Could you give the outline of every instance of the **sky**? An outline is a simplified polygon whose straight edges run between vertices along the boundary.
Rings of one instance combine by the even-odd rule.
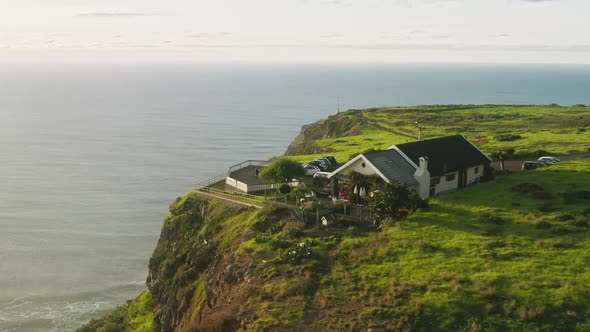
[[[228,61],[296,62],[417,62],[590,63],[590,0],[247,0],[0,0],[0,60],[47,60],[98,59]]]

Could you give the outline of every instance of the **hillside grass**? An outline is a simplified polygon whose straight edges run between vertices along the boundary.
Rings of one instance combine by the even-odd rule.
[[[127,302],[126,304],[119,306],[113,311],[107,315],[98,319],[93,319],[76,331],[80,332],[123,332],[121,331],[147,332],[152,331],[152,324],[154,319],[153,306],[153,301],[150,292],[146,290],[136,298]]]
[[[428,210],[418,212],[398,226],[388,227],[380,232],[353,232],[329,230],[307,230],[298,237],[293,237],[284,228],[259,245],[255,239],[242,243],[241,250],[260,262],[265,261],[275,277],[265,281],[258,292],[263,307],[253,329],[278,328],[304,328],[300,323],[309,319],[313,330],[354,330],[371,326],[383,326],[393,330],[513,330],[546,331],[587,330],[590,289],[590,205],[588,199],[564,200],[562,193],[590,191],[590,159],[564,162],[558,166],[498,178],[494,181],[476,186],[431,200]],[[273,255],[278,249],[268,244],[273,239],[283,239],[282,247],[292,248],[305,239],[313,239],[312,255],[298,264],[271,265]],[[539,185],[544,195],[514,191],[522,183]]]
[[[590,107],[577,106],[565,107],[548,105],[546,106],[456,105],[438,106],[392,107],[359,110],[352,110],[330,117],[335,122],[341,117],[351,118],[362,124],[359,135],[319,139],[312,140],[315,144],[328,152],[295,156],[303,162],[325,155],[335,155],[340,162],[348,161],[352,155],[370,149],[385,149],[394,144],[399,144],[417,140],[418,132],[415,122],[422,124],[424,139],[457,134],[462,134],[489,154],[501,149],[506,150],[512,147],[519,156],[535,156],[540,149],[555,155],[571,154],[590,151]]]

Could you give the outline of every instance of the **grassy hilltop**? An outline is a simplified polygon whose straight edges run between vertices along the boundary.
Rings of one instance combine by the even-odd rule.
[[[590,107],[578,106],[571,107],[549,106],[446,105],[442,106],[394,107],[347,111],[303,127],[302,131],[287,150],[287,154],[295,156],[302,161],[309,160],[327,154],[335,155],[340,161],[346,161],[354,154],[371,149],[385,149],[393,145],[417,140],[418,134],[417,122],[421,124],[424,139],[457,134],[462,134],[475,143],[485,152],[490,154],[500,149],[507,150],[512,147],[517,155],[526,156],[534,156],[540,149],[553,154],[569,154],[590,151],[590,131],[586,131],[590,125]]]
[[[260,210],[231,207],[190,193],[170,205],[170,213],[164,223],[161,236],[150,262],[147,291],[109,315],[86,325],[79,331],[228,331],[242,329],[250,331],[365,331],[370,327],[381,327],[390,331],[590,331],[590,159],[586,157],[537,170],[498,177],[493,181],[432,199],[427,209],[419,211],[398,225],[385,225],[381,230],[353,222],[339,223],[332,229],[319,229],[303,221],[301,212],[277,204]],[[584,107],[499,107],[507,123],[513,124],[511,133],[523,137],[512,142],[494,139],[502,129],[494,129],[492,120],[480,120],[495,114],[490,110],[477,121],[474,109],[487,110],[497,106],[464,107],[455,114],[435,106],[407,109],[398,108],[347,112],[305,127],[290,149],[304,152],[327,148],[343,162],[351,154],[367,148],[384,148],[407,139],[389,130],[416,135],[412,125],[415,114],[443,114],[435,118],[431,115],[423,119],[426,137],[457,133],[427,124],[443,117],[463,117],[462,121],[445,120],[466,127],[478,123],[477,134],[461,131],[469,138],[481,139],[480,146],[489,152],[506,144],[525,154],[541,149],[557,153],[587,150],[590,145],[585,128],[589,115]],[[535,130],[530,121],[548,121],[552,111],[564,115],[560,126],[551,124],[545,131]],[[395,115],[378,120],[389,112]],[[298,157],[307,160],[311,154]],[[408,125],[394,125],[402,121]]]

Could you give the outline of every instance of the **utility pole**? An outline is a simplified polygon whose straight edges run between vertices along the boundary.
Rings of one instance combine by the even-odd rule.
[[[504,163],[503,154],[503,150],[498,150],[498,158],[500,162],[500,166],[502,171],[504,171]]]
[[[422,126],[417,120],[415,123],[418,129],[418,141],[421,141],[422,139]]]

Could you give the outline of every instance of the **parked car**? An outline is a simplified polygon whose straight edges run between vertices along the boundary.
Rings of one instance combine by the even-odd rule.
[[[323,156],[322,159],[325,159],[323,158],[330,160],[330,161],[332,165],[333,166],[337,166],[338,164],[338,163],[335,157],[333,156]]]
[[[315,160],[311,161],[307,163],[309,164],[315,165],[323,171],[326,171],[328,168],[328,166],[325,161]]]
[[[336,166],[336,165],[332,163],[329,159],[325,158],[322,157],[322,158],[317,159],[320,160],[324,161],[328,164],[329,168],[332,168]]]
[[[304,164],[303,167],[305,171],[305,175],[308,176],[312,176],[318,172],[322,171],[316,165],[310,164]]]
[[[526,161],[522,164],[521,168],[523,171],[528,170],[530,170],[542,167],[546,167],[548,165],[540,161]]]
[[[547,166],[556,164],[556,162],[554,160],[545,158],[546,159],[542,159],[540,158],[536,161],[541,162],[547,165]]]
[[[541,162],[555,164],[560,162],[560,159],[556,158],[557,157],[547,156],[543,156],[539,158],[538,157],[538,161],[543,161]]]

